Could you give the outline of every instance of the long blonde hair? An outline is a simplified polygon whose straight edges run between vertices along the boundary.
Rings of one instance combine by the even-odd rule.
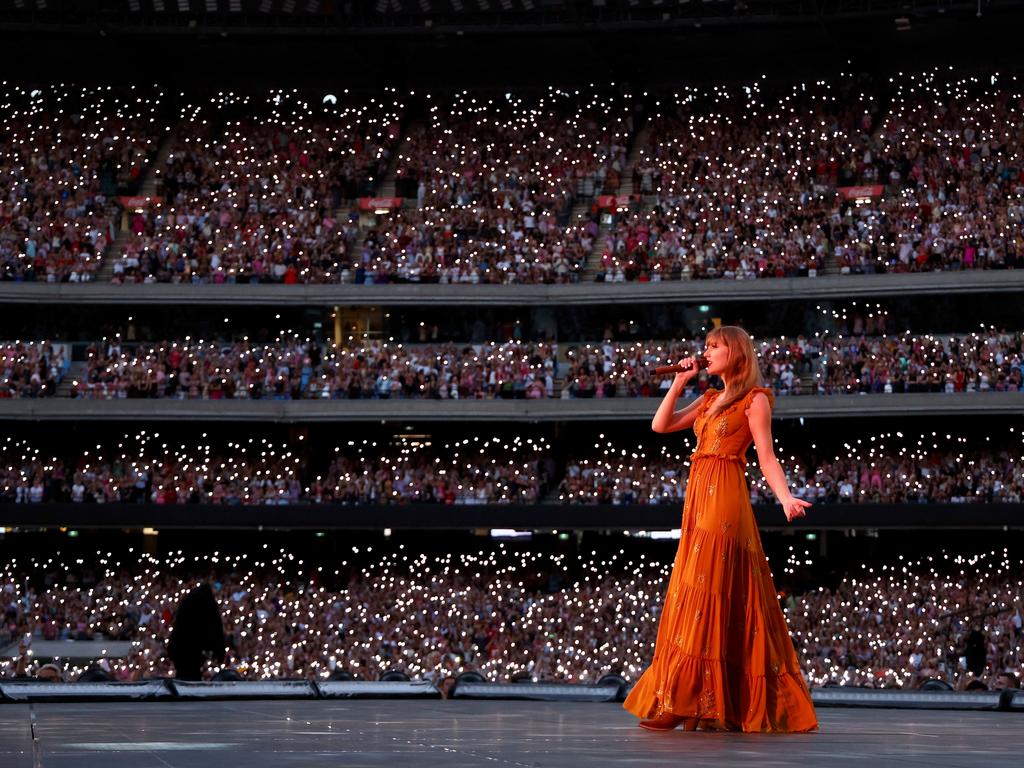
[[[721,376],[728,386],[731,382],[733,389],[728,399],[712,406],[717,414],[745,396],[755,387],[764,387],[756,352],[751,337],[743,328],[736,326],[721,326],[710,331],[706,337],[706,343],[716,342],[725,343],[729,351],[726,367]],[[770,405],[774,406],[774,397],[769,391],[768,396]]]

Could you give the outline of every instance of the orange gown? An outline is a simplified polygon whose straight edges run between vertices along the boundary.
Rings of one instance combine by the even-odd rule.
[[[661,613],[653,661],[629,693],[623,707],[640,718],[651,718],[667,712],[688,718],[699,717],[705,727],[748,732],[799,732],[817,729],[817,720],[759,537],[745,478],[745,455],[753,440],[745,414],[754,395],[760,391],[773,399],[770,389],[756,388],[721,412],[708,418],[708,408],[720,392],[709,389],[698,409],[694,429],[698,439],[685,495],[681,537]]]

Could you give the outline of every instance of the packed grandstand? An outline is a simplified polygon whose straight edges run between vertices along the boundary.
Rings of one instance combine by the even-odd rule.
[[[883,80],[852,76],[798,83],[760,79],[743,86],[686,87],[661,93],[604,88],[403,93],[394,88],[317,96],[297,90],[169,94],[155,87],[4,86],[0,130],[7,151],[0,167],[2,277],[14,281],[149,283],[558,283],[728,279],[1014,268],[1022,251],[1021,90],[1015,75],[976,77],[938,69]]]
[[[840,74],[801,82],[765,76],[722,85],[411,89],[222,89],[2,83],[0,89],[0,271],[0,411],[8,421],[0,443],[0,544],[12,552],[0,569],[0,648],[36,640],[127,641],[127,654],[98,662],[105,676],[122,682],[175,673],[165,649],[178,600],[197,582],[212,583],[229,642],[224,667],[245,679],[410,676],[446,685],[467,670],[489,679],[593,683],[609,673],[633,682],[649,660],[672,555],[666,546],[638,550],[630,515],[643,506],[682,507],[693,441],[689,435],[653,436],[646,422],[622,425],[572,414],[552,426],[537,425],[531,406],[585,406],[596,400],[655,408],[672,381],[652,369],[701,352],[707,329],[732,322],[752,329],[763,381],[800,416],[775,419],[776,451],[793,495],[852,520],[832,536],[875,541],[880,531],[855,522],[856,511],[878,507],[901,529],[901,510],[943,508],[951,528],[989,525],[993,540],[1016,542],[1016,529],[995,529],[986,516],[1019,511],[1024,493],[1024,429],[1015,400],[1024,389],[1024,334],[1015,296],[971,283],[982,272],[1010,281],[1024,254],[1024,92],[1013,74],[978,76],[944,68],[887,75]],[[957,552],[954,531],[935,555],[906,530],[906,553],[878,563],[869,544],[862,565],[828,573],[827,547],[814,550],[814,506],[806,520],[772,542],[771,565],[804,672],[810,684],[909,688],[937,678],[957,688],[1014,686],[1022,673],[1021,562],[1007,551]],[[170,521],[194,508],[240,528],[258,528],[268,507],[310,508],[323,530],[356,523],[375,530],[378,543],[337,550],[320,564],[263,542],[235,555],[161,549],[164,531],[115,556],[111,532],[60,528],[44,556],[15,552],[47,515],[138,514],[134,537],[158,506]],[[453,540],[449,551],[425,553],[390,542],[389,515],[397,508],[464,510],[456,505],[487,505],[496,532],[506,512],[541,532],[556,505],[594,516],[624,546],[590,550],[579,530],[564,533],[576,546],[558,553]],[[615,294],[615,284],[758,281],[749,304],[721,295],[665,301],[665,322],[647,322],[627,304],[572,307],[576,289]],[[425,284],[412,310],[303,298],[286,322],[256,284],[299,286]],[[491,287],[478,304],[443,304],[455,285],[526,285],[537,305],[493,309]],[[457,401],[462,424],[394,415],[406,401]],[[844,286],[901,281],[898,300],[850,307]],[[746,457],[750,504],[779,514],[752,447]],[[386,425],[352,421],[338,400],[379,401]],[[323,424],[290,425],[270,407],[330,407]],[[917,273],[946,273],[950,295],[914,296]],[[39,672],[25,651],[0,662],[0,678]],[[786,293],[825,278],[840,286],[825,298]],[[474,405],[510,405],[508,425],[482,420]],[[682,394],[685,403],[722,383],[702,374]],[[55,674],[74,681],[91,665],[68,656]],[[815,411],[837,401],[856,419],[834,420]],[[60,552],[71,536],[97,552]],[[953,403],[971,414],[959,422],[945,412]],[[177,413],[203,401],[219,411]],[[880,401],[908,410],[873,414]]]
[[[162,558],[128,551],[115,555],[107,551],[66,563],[60,556],[15,558],[0,573],[1,641],[31,634],[45,640],[118,640],[132,643],[128,655],[99,662],[108,680],[129,681],[174,673],[164,651],[178,600],[199,580],[211,583],[222,614],[228,650],[224,666],[250,679],[353,677],[369,681],[395,671],[444,686],[468,670],[495,681],[523,680],[594,683],[609,673],[636,680],[652,648],[670,567],[656,551],[592,550],[573,556],[513,544],[442,554],[386,544],[350,547],[326,568],[287,550],[262,548],[251,554],[172,552]],[[812,685],[840,684],[876,688],[913,688],[930,679],[943,678],[956,687],[1019,687],[1023,608],[1016,576],[1022,565],[1002,549],[967,556],[943,551],[914,561],[902,555],[876,567],[862,564],[832,586],[782,592],[783,606],[805,674]],[[797,571],[808,573],[817,559],[808,549],[788,546],[773,564],[776,582],[787,585]],[[62,676],[75,680],[89,665],[66,658],[57,662]],[[968,649],[968,636],[984,624],[979,662]],[[46,588],[25,587],[26,572],[49,573]],[[18,673],[15,660],[2,661],[0,675]]]

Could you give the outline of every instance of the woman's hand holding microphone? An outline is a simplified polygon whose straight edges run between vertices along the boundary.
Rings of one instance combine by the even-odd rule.
[[[676,372],[672,385],[677,395],[681,395],[686,384],[698,376],[700,369],[700,361],[695,357],[690,356],[679,361],[678,365],[688,369],[677,373]]]

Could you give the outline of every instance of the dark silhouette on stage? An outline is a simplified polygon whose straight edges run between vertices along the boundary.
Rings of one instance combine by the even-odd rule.
[[[176,679],[188,681],[199,681],[204,663],[209,660],[222,664],[225,656],[225,638],[220,611],[210,585],[203,583],[191,590],[182,600],[175,615],[172,634],[167,646],[168,654],[174,665]]]

